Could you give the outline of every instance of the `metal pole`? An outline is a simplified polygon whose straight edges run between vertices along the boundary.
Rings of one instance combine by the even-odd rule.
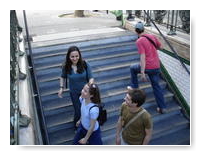
[[[176,33],[177,24],[178,14],[178,10],[176,10],[176,14],[175,25],[175,31]]]
[[[148,17],[149,15],[150,17],[150,15],[149,11],[151,10],[147,10],[147,15],[148,13],[146,20],[146,22],[144,26],[148,26],[146,27],[151,26],[150,21]]]
[[[23,12],[24,20],[26,33],[27,43],[28,41],[29,54],[33,55],[32,54],[32,50],[30,42],[29,35],[28,27],[26,13],[24,9]]]
[[[170,30],[168,34],[169,35],[176,35],[176,32],[174,30],[174,10],[172,10],[172,14],[171,23]]]
[[[167,30],[169,26],[169,22],[170,10],[168,12],[167,25]]]

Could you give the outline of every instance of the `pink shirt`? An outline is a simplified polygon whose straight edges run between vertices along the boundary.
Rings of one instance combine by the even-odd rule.
[[[138,49],[138,53],[140,54],[144,54],[143,53],[145,54],[146,64],[145,69],[155,69],[160,68],[160,63],[158,55],[157,50],[154,46],[148,39],[144,37],[140,37],[136,42],[136,43]],[[150,34],[143,34],[153,40],[158,47],[161,47],[161,44],[155,36]]]

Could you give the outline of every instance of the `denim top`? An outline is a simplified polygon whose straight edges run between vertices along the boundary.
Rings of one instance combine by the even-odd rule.
[[[86,70],[85,70],[81,73],[75,73],[73,69],[71,70],[71,74],[67,74],[66,71],[65,67],[63,65],[62,70],[61,77],[66,79],[66,89],[67,87],[67,81],[69,84],[69,88],[70,92],[73,92],[80,93],[85,84],[89,82],[88,80],[92,78],[93,78],[91,69],[90,65],[86,62],[87,68],[87,73],[86,75]]]

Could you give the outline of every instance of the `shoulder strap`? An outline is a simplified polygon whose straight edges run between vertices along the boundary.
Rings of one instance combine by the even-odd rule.
[[[157,49],[157,46],[153,40],[148,37],[144,35],[140,36],[143,37],[147,38],[152,44],[153,44],[156,49]]]
[[[140,116],[147,110],[144,109],[141,111],[127,123],[125,127],[124,127],[122,132],[127,129],[127,127],[131,124]]]
[[[91,108],[90,106],[89,113],[90,111],[93,107],[99,107],[96,105],[93,105]]]

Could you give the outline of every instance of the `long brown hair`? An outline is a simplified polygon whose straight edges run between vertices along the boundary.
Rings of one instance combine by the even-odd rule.
[[[84,71],[86,67],[85,68],[86,63],[85,62],[82,58],[81,53],[78,47],[76,46],[72,46],[70,47],[69,47],[66,57],[65,64],[64,62],[64,66],[66,70],[67,75],[68,74],[71,74],[72,66],[71,68],[72,64],[72,63],[70,59],[70,54],[75,51],[78,51],[79,55],[79,59],[77,65],[77,73],[79,73],[79,74],[83,72],[84,72]]]
[[[97,85],[95,84],[88,84],[89,88],[89,92],[91,96],[92,94],[92,97],[90,99],[93,103],[98,104],[102,103],[101,102],[100,93],[100,91]]]

